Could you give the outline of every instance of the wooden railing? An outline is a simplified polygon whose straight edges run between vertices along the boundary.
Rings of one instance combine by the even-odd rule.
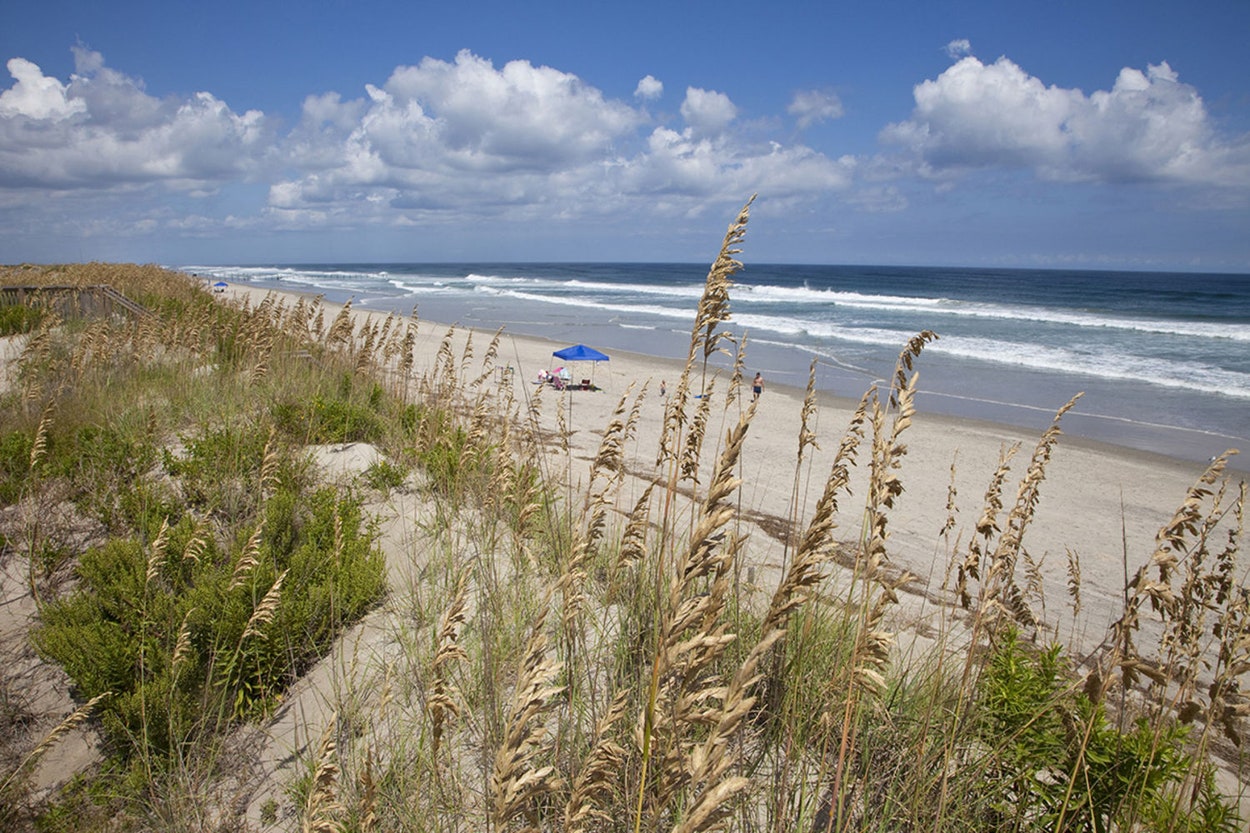
[[[136,316],[145,316],[150,314],[149,310],[108,285],[76,286],[50,286],[33,285],[29,286],[0,286],[0,305],[33,305],[37,304],[54,307],[63,316],[97,315],[103,313],[112,313],[120,309]]]

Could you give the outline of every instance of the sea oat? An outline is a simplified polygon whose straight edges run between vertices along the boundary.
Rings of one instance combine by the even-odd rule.
[[[263,640],[269,638],[261,629],[273,619],[281,598],[281,586],[288,571],[283,571],[276,579],[261,601],[254,610],[240,639],[244,640],[251,636],[256,636]]]
[[[459,644],[459,632],[466,620],[466,606],[470,565],[466,565],[458,574],[451,602],[441,617],[437,638],[438,649],[432,664],[433,681],[426,708],[431,720],[434,756],[437,760],[445,722],[448,717],[458,717],[461,709],[453,696],[453,691],[448,679],[452,664],[467,659],[468,655]]]
[[[552,708],[553,699],[564,688],[552,684],[561,671],[561,664],[546,657],[545,622],[548,602],[545,600],[533,627],[510,703],[503,740],[496,753],[489,788],[490,807],[494,824],[501,829],[512,819],[523,814],[529,817],[531,829],[537,827],[533,817],[537,800],[559,789],[561,781],[553,765],[539,765],[538,759],[547,731],[540,718]]]
[[[354,320],[351,312],[352,302],[350,298],[341,308],[328,331],[326,338],[327,346],[333,348],[339,345],[347,344],[351,341],[354,329]]]
[[[337,759],[337,748],[335,737],[338,729],[337,714],[333,714],[323,732],[319,742],[313,779],[301,815],[301,833],[341,833],[344,827],[338,819],[345,809],[337,799],[339,770]]]
[[[712,394],[715,386],[714,381],[709,381],[701,397],[694,419],[691,424],[684,444],[680,467],[680,477],[695,486],[699,484],[699,467],[701,455],[711,411]]]
[[[173,653],[171,657],[170,670],[171,679],[176,681],[182,665],[190,654],[191,648],[191,642],[190,619],[196,608],[189,608],[186,612],[179,630]]]
[[[646,543],[650,512],[650,497],[655,484],[650,482],[644,490],[629,515],[621,540],[618,557],[618,566],[638,562],[645,560],[647,552]]]
[[[28,470],[33,473],[46,451],[48,432],[52,423],[52,407],[50,403],[45,409],[36,430],[29,457]]]
[[[151,545],[145,576],[145,587],[150,584],[157,576],[166,559],[166,550],[170,533],[167,517],[162,520],[162,524],[156,538]]]
[[[88,718],[102,700],[112,695],[112,692],[104,692],[94,697],[69,715],[38,743],[35,747],[8,776],[0,785],[0,798],[6,798],[11,787],[21,782],[34,768],[40,759],[67,734]]]
[[[671,799],[690,782],[689,756],[695,742],[686,735],[691,726],[716,721],[724,689],[703,674],[735,638],[720,620],[730,583],[729,579],[742,539],[726,535],[723,528],[735,514],[730,498],[741,483],[734,474],[755,408],[753,403],[727,435],[725,447],[714,469],[689,542],[677,570],[662,617],[648,696],[637,729],[643,751],[644,770],[640,785],[637,825],[644,810],[642,789],[651,786],[647,810],[652,816],[668,808]],[[654,758],[655,779],[648,779],[646,769]]]
[[[251,571],[257,564],[264,527],[264,519],[262,518],[244,547],[239,559],[236,564],[228,590],[232,590],[242,585],[246,580]]]
[[[567,833],[580,833],[594,823],[607,823],[613,819],[608,802],[619,789],[620,772],[627,758],[627,752],[612,738],[614,726],[625,714],[628,702],[626,692],[621,692],[597,723],[594,741],[572,784],[572,791],[565,807],[563,830]]]
[[[731,405],[740,397],[743,382],[748,338],[745,330],[738,339],[737,349],[726,397],[726,407]]]
[[[1079,554],[1071,548],[1065,548],[1067,557],[1067,574],[1068,578],[1067,587],[1069,598],[1071,602],[1072,614],[1074,619],[1079,615],[1081,608],[1081,574]]]
[[[815,394],[816,362],[814,358],[810,364],[808,381],[802,406],[800,412],[800,427],[796,466],[801,466],[804,458],[804,449],[810,446],[816,450],[820,448],[817,436],[811,425],[816,409]]]
[[[263,450],[260,481],[260,488],[262,499],[269,498],[279,485],[279,468],[281,460],[276,445],[276,427],[271,426],[268,438]]]
[[[729,290],[733,285],[732,276],[742,268],[742,263],[732,257],[741,251],[735,247],[744,239],[751,205],[755,198],[754,194],[743,207],[727,231],[717,258],[710,270],[696,315],[694,330],[704,355],[705,360],[720,349],[719,344],[721,340],[730,337],[728,333],[718,331],[718,326],[729,319]]]

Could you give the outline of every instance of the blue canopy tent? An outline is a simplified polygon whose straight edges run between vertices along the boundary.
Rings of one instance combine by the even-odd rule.
[[[599,351],[581,344],[578,344],[555,351],[552,355],[567,362],[580,361],[588,361],[596,363],[610,360],[609,356]],[[594,388],[591,380],[583,379],[580,388],[585,389]]]

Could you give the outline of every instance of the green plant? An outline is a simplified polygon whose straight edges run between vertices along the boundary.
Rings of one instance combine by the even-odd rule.
[[[373,464],[364,472],[363,477],[369,488],[379,491],[387,491],[397,488],[403,484],[407,477],[407,472],[402,468],[386,460],[379,460]]]
[[[323,490],[303,498],[288,494],[267,506],[268,538],[252,536],[227,557],[201,529],[185,519],[146,548],[135,540],[114,540],[83,555],[77,570],[79,583],[75,591],[47,606],[35,638],[40,649],[64,667],[84,696],[115,692],[102,711],[103,727],[118,754],[168,755],[174,745],[204,726],[203,716],[220,709],[227,717],[251,715],[261,711],[326,648],[338,629],[360,617],[380,597],[384,584],[381,559],[364,527],[358,501],[339,499],[331,490]]]
[[[0,309],[0,338],[33,331],[41,323],[45,314],[43,310],[35,307],[20,305],[2,305]]]
[[[981,821],[999,830],[1109,831],[1144,824],[1150,829],[1168,829],[1168,818],[1179,818],[1184,789],[1195,763],[1184,750],[1189,728],[1170,722],[1153,724],[1140,717],[1124,730],[1108,721],[1103,705],[1096,705],[1074,687],[1058,644],[1040,652],[1022,642],[1014,629],[1008,629],[994,645],[978,682],[974,724],[984,753],[973,767],[988,788],[977,793]],[[1231,807],[1210,802],[1209,771],[1196,782],[1207,797],[1205,814],[1214,820],[1232,817]],[[1078,787],[1072,792],[1066,788],[1071,781]]]
[[[30,473],[30,460],[34,438],[31,432],[15,430],[0,435],[0,503],[7,505],[15,503],[25,487]]]
[[[375,442],[383,436],[382,423],[372,403],[365,405],[356,404],[348,398],[318,394],[309,402],[285,402],[274,405],[272,412],[275,422],[287,436],[303,442],[324,443]]]

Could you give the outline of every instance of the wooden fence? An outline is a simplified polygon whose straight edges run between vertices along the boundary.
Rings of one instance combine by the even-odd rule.
[[[63,318],[109,315],[124,312],[139,316],[149,315],[148,310],[108,285],[87,286],[0,286],[0,305],[38,306],[54,310]]]

